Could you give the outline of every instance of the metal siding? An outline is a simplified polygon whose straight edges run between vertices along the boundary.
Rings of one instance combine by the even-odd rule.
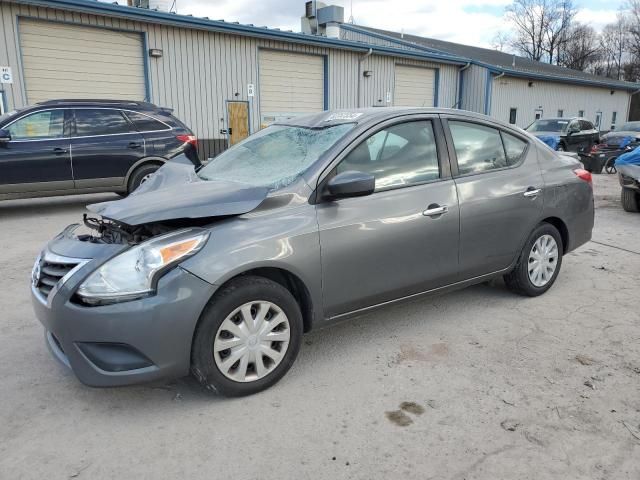
[[[480,113],[484,113],[485,107],[486,85],[488,69],[476,65],[472,65],[462,72],[463,78],[463,87],[461,97],[461,104],[460,108],[466,110]]]
[[[610,130],[612,113],[616,110],[618,117],[618,124],[627,118],[628,112],[629,92],[615,89],[612,96],[611,89],[594,87],[579,86],[548,82],[533,81],[533,86],[529,87],[529,80],[505,76],[498,79],[493,79],[493,92],[490,112],[496,118],[508,122],[510,108],[517,108],[517,125],[523,128],[529,125],[534,119],[534,113],[536,109],[541,108],[545,117],[555,117],[559,109],[564,110],[564,117],[577,116],[579,110],[584,110],[586,118],[595,122],[596,112],[602,112],[602,130]]]

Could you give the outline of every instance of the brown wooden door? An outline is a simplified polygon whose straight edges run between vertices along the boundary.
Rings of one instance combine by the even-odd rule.
[[[248,102],[237,102],[233,101],[231,102],[227,102],[228,108],[228,123],[229,127],[228,131],[229,135],[229,145],[231,146],[246,138],[249,134],[249,121]]]

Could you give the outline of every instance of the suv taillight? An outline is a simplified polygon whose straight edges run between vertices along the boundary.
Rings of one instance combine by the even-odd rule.
[[[591,185],[592,187],[592,175],[589,171],[580,168],[578,169],[573,170],[573,173],[579,178],[585,181]]]
[[[187,143],[195,147],[197,147],[197,137],[194,135],[179,135],[175,137],[180,141],[184,143]]]
[[[598,152],[600,148],[600,144],[593,144],[590,150],[590,153],[595,154],[593,153],[598,153]]]

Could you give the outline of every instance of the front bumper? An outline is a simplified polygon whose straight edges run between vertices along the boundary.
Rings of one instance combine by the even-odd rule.
[[[214,292],[215,287],[179,267],[173,269],[160,279],[155,295],[138,300],[103,306],[85,306],[73,301],[73,294],[80,283],[106,259],[88,261],[67,278],[46,298],[32,285],[32,303],[37,317],[44,327],[46,342],[53,355],[63,364],[70,368],[83,384],[100,387],[126,385],[156,380],[181,377],[189,373],[191,344],[196,325],[202,311]],[[69,247],[68,237],[63,243],[65,247]],[[48,248],[55,249],[55,239]]]

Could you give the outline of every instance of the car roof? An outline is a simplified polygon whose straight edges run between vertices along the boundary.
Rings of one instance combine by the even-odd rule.
[[[372,107],[359,109],[345,109],[326,111],[319,113],[299,116],[284,120],[275,122],[274,125],[283,125],[319,129],[347,123],[364,124],[415,114],[435,114],[452,115],[487,121],[494,124],[513,129],[515,126],[488,116],[464,110],[432,107]]]

